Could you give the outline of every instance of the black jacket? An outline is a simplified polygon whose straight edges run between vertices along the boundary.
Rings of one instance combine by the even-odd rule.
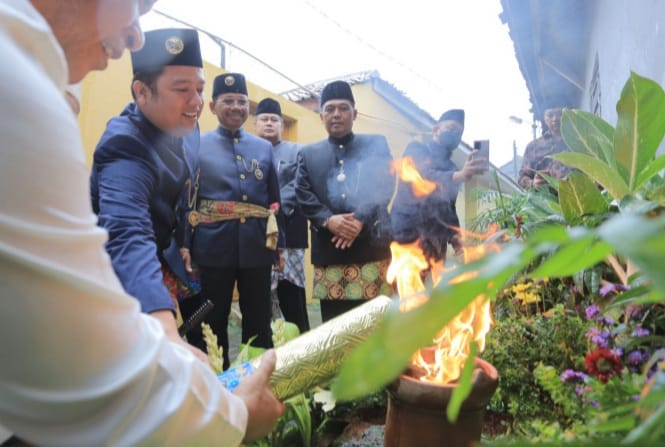
[[[389,169],[392,159],[386,138],[380,135],[351,134],[339,141],[332,138],[304,146],[299,153],[296,180],[296,195],[298,203],[311,224],[312,261],[313,265],[329,265],[371,262],[390,258],[390,227],[387,207],[391,197],[394,183]],[[339,250],[331,242],[332,234],[322,226],[330,215],[354,212],[355,217],[364,223],[363,230],[350,248]],[[339,177],[343,169],[344,175]]]

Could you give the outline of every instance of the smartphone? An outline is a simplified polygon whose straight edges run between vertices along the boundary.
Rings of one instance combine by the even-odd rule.
[[[486,163],[486,169],[489,169],[489,140],[476,140],[473,145],[474,151],[474,158],[481,158],[485,159]]]

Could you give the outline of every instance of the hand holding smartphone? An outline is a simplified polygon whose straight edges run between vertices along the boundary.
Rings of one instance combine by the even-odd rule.
[[[489,140],[475,140],[473,146],[474,150],[473,157],[475,159],[484,159],[484,169],[489,170]]]

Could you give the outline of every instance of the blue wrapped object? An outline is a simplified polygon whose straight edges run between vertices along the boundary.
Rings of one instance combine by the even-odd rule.
[[[217,376],[220,381],[225,388],[232,392],[237,388],[243,377],[245,377],[251,374],[256,371],[255,367],[251,362],[247,361],[242,363],[227,370],[221,373]]]

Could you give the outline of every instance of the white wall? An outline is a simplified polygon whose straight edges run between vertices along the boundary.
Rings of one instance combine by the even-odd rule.
[[[638,74],[656,81],[661,85],[665,85],[665,0],[595,0],[595,10],[590,26],[591,37],[585,97],[581,106],[588,110],[590,105],[588,91],[595,59],[597,52],[599,60],[602,117],[614,127],[617,119],[616,104],[620,97],[621,91],[632,70]]]

